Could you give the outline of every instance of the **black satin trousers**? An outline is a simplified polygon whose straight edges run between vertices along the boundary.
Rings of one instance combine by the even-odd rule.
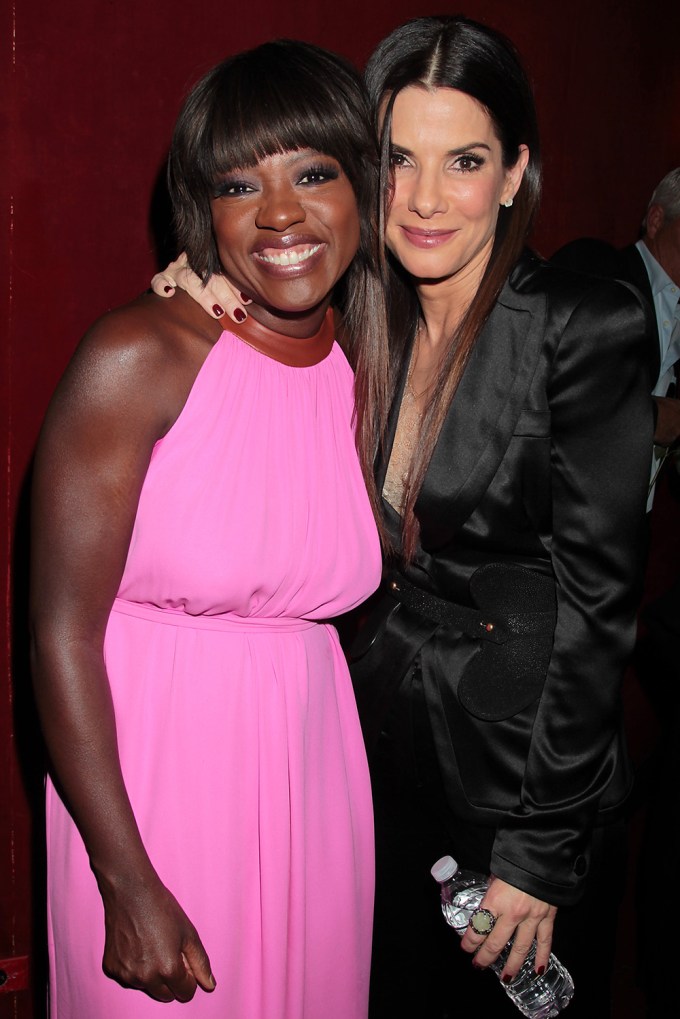
[[[493,973],[474,970],[457,934],[447,926],[440,912],[438,886],[430,876],[430,867],[441,855],[453,855],[461,866],[487,874],[495,830],[457,820],[446,804],[423,694],[419,668],[417,663],[405,678],[388,712],[371,763],[375,814],[377,880],[370,1010],[369,1019],[460,1019],[464,1016],[515,1019],[520,1015]],[[617,931],[618,909],[625,881],[626,832],[624,822],[595,830],[591,867],[582,899],[577,905],[558,909],[552,950],[572,973],[577,991],[565,1014],[566,1019],[607,1019],[610,1015],[610,985]]]

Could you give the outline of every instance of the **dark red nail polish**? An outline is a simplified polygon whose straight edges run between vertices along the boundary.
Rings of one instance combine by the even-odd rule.
[[[240,297],[242,301],[246,302],[250,302],[250,298],[246,294],[242,293],[240,293]]]
[[[165,285],[163,289],[165,293],[169,293],[173,291],[173,287],[169,285]]]
[[[241,308],[236,308],[233,313],[235,318],[238,323],[243,322],[246,318],[246,314]]]
[[[213,313],[216,317],[220,317],[224,314],[224,310],[218,305],[216,304],[212,306],[212,309]]]
[[[505,985],[509,984],[513,981],[514,977],[509,974],[507,974],[502,977],[502,981]]]
[[[536,970],[536,972],[538,976],[542,976],[545,972],[545,967],[546,966],[542,965]]]

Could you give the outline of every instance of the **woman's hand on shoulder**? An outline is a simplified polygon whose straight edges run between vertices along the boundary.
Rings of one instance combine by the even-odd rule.
[[[197,986],[210,993],[216,986],[209,959],[195,928],[174,897],[154,875],[151,879],[135,879],[128,883],[99,881],[105,907],[105,944],[103,960],[104,972],[123,986],[143,991],[159,1002],[173,1001],[186,1002],[194,997]]]
[[[217,320],[225,314],[235,322],[243,322],[247,316],[245,306],[252,301],[240,292],[222,275],[212,275],[204,285],[199,277],[189,268],[186,253],[181,253],[176,261],[172,262],[161,272],[153,276],[151,283],[152,291],[162,297],[172,297],[178,288],[184,291],[210,315]]]
[[[547,966],[551,949],[553,928],[557,907],[534,897],[498,878],[492,876],[486,893],[479,907],[488,910],[496,919],[495,925],[487,936],[476,934],[469,925],[461,943],[463,950],[474,954],[474,965],[484,968],[494,961],[510,940],[514,938],[512,948],[503,970],[502,979],[507,983],[516,976],[535,938],[537,945],[534,967],[537,973]]]

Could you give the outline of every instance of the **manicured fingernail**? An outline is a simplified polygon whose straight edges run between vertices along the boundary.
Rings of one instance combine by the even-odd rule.
[[[224,315],[224,310],[218,304],[212,305],[213,314],[217,317]]]
[[[545,972],[545,967],[546,966],[542,965],[536,970],[536,972],[538,976],[542,976]]]
[[[242,293],[240,293],[240,297],[243,302],[245,302],[250,303],[251,299],[246,294]]]
[[[509,974],[505,974],[502,978],[502,982],[507,985],[511,983],[514,978],[513,976]]]
[[[173,287],[169,285],[165,285],[163,289],[165,293],[171,293],[174,289]]]
[[[209,981],[209,982],[213,989],[216,987],[216,982],[213,974],[211,973],[210,972]]]
[[[244,321],[247,317],[245,312],[241,308],[236,308],[233,313],[236,321],[240,323]]]
[[[484,968],[473,958],[472,963],[472,967],[476,970],[481,972]]]

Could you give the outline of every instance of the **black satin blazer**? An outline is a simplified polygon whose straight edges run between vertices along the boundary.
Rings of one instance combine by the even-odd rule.
[[[569,242],[557,251],[550,259],[551,263],[561,267],[607,279],[616,279],[631,284],[639,290],[656,322],[653,294],[649,277],[644,261],[636,245],[630,245],[618,250],[605,241],[593,238],[581,238]],[[661,364],[658,327],[651,331],[649,352],[650,372],[653,388],[657,381]]]
[[[416,657],[420,656],[425,696],[450,807],[457,817],[497,827],[491,866],[494,874],[542,899],[561,906],[575,901],[587,869],[591,826],[619,812],[631,782],[621,734],[621,680],[634,637],[653,426],[646,353],[653,324],[635,291],[620,283],[594,280],[551,266],[527,252],[514,269],[476,345],[439,438],[416,507],[422,536],[415,560],[402,574],[419,589],[506,621],[535,610],[555,617],[547,631],[493,638],[439,622],[393,598],[388,585],[353,647],[353,678],[369,754],[389,700]],[[381,491],[398,415],[400,393],[392,412],[385,455],[376,468]],[[399,520],[385,507],[396,534]]]

